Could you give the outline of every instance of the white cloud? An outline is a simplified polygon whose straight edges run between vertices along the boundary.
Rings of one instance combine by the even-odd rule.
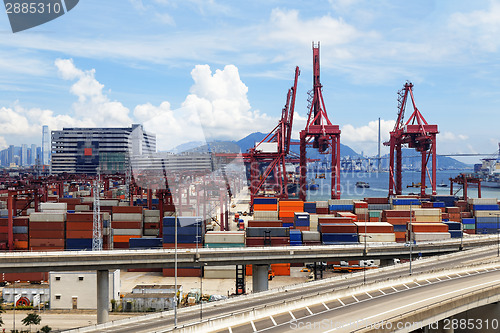
[[[467,135],[461,134],[457,134],[447,131],[443,132],[440,132],[437,136],[438,143],[440,141],[448,141],[452,142],[463,141],[467,140],[469,138]]]
[[[341,127],[341,135],[340,137],[341,143],[349,146],[356,151],[359,152],[363,151],[365,155],[374,155],[377,153],[378,137],[378,120],[369,121],[368,125],[357,127],[352,126],[354,125],[347,124]],[[381,139],[382,143],[389,140],[389,132],[393,130],[395,122],[394,120],[385,120],[381,119]],[[388,148],[381,148],[385,151]]]

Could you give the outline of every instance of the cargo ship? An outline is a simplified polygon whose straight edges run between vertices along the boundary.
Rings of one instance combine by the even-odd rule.
[[[499,151],[497,157],[492,157],[481,159],[482,163],[474,165],[474,172],[473,176],[475,176],[481,179],[481,186],[488,188],[500,188],[500,142],[499,145]]]

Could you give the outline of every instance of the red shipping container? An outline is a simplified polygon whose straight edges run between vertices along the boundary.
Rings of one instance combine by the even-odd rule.
[[[60,198],[59,197],[58,202],[71,204],[74,205],[80,205],[82,203],[82,199],[80,198]]]
[[[143,211],[143,207],[139,206],[115,206],[113,207],[112,208],[112,213],[142,213]]]
[[[369,222],[379,222],[380,220],[380,218],[378,217],[370,217],[369,220]]]
[[[471,234],[476,234],[476,231],[473,229],[469,229],[467,230],[463,230],[464,233]]]
[[[310,227],[308,226],[295,226],[296,231],[297,230],[304,231],[310,231]]]
[[[319,217],[318,220],[318,224],[327,223],[352,223],[353,221],[353,219],[349,217]]]
[[[84,231],[89,230],[93,230],[93,222],[67,222],[66,227],[66,231],[71,231],[82,230]]]
[[[357,208],[368,208],[368,204],[367,202],[355,201],[354,203],[354,207]]]
[[[365,223],[361,225],[358,225],[358,233],[365,233],[366,229],[366,233],[393,233],[394,229],[392,225],[389,225],[385,226],[367,223]]]
[[[37,282],[48,281],[49,276],[48,272],[30,272],[28,273],[4,273],[0,274],[0,281],[3,282],[9,282],[13,283],[17,281],[20,281],[21,283],[32,282]]]
[[[39,252],[56,251],[64,251],[64,247],[60,246],[54,246],[40,247],[30,246],[30,251],[33,252]]]
[[[113,248],[116,249],[129,249],[129,242],[113,242]]]
[[[64,230],[31,230],[29,234],[30,239],[63,239],[63,241],[65,237],[65,233]]]
[[[421,222],[417,223],[413,223],[411,226],[411,230],[414,232],[448,232],[448,227],[446,224],[442,223],[424,223]],[[410,226],[407,226],[407,229],[410,230]]]
[[[64,237],[61,238],[63,239],[38,239],[30,238],[29,243],[30,241],[30,247],[60,247],[64,248],[65,242]]]
[[[27,217],[15,217],[13,221],[13,226],[28,226],[29,224],[29,218]]]
[[[265,245],[265,238],[263,237],[247,237],[246,240],[246,245],[250,247],[268,246],[270,245]],[[289,237],[271,237],[271,242],[270,246],[284,246],[289,245]]]
[[[387,197],[376,197],[372,198],[365,198],[362,200],[366,202],[369,204],[388,204],[389,202]]]
[[[4,218],[1,218],[0,221],[0,227],[7,227],[8,225],[8,219]]]
[[[67,222],[93,222],[93,213],[69,213],[65,216],[67,216]]]
[[[357,233],[357,226],[353,223],[321,223],[320,225],[320,229],[322,233]]]
[[[461,218],[472,218],[472,212],[461,212],[460,214]]]
[[[127,269],[127,272],[162,272],[162,268],[137,268],[135,269]]]
[[[389,217],[383,222],[387,222],[393,225],[406,225],[409,221],[410,218],[408,217],[399,218],[397,217]]]
[[[283,217],[282,219],[281,217],[281,222],[286,223],[294,223],[294,217]]]
[[[177,276],[180,277],[200,277],[201,273],[201,269],[197,268],[178,268],[177,271]],[[163,271],[163,277],[174,277],[175,273],[174,268],[164,268]]]
[[[406,241],[406,232],[394,232],[396,239],[405,239]]]
[[[17,250],[28,250],[28,241],[26,241],[14,240],[14,249]]]
[[[442,212],[441,217],[443,220],[446,219],[450,219],[450,217],[448,213],[443,213]]]
[[[66,233],[66,238],[71,239],[84,239],[93,238],[93,230],[87,230],[83,231],[79,230],[67,230]]]
[[[0,234],[7,234],[9,229],[8,230],[8,226],[0,226]]]
[[[28,234],[14,234],[14,240],[23,241],[28,241]]]
[[[385,217],[389,218],[390,217],[407,217],[414,216],[414,212],[409,210],[385,210],[382,212],[382,216]]]
[[[425,201],[427,202],[422,202],[421,204],[421,208],[433,208],[434,206],[432,202],[431,202]]]
[[[137,222],[117,221],[112,221],[111,223],[111,227],[114,229],[142,229],[142,222]]]
[[[446,212],[449,213],[458,213],[459,215],[460,211],[460,208],[458,207],[446,207]]]
[[[64,230],[65,228],[65,222],[30,222],[29,227],[30,232],[33,230]]]

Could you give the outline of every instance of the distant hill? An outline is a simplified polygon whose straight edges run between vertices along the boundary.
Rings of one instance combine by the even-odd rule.
[[[410,168],[421,168],[421,156],[416,150],[407,148],[403,148],[402,151],[403,157],[402,161],[403,167]],[[437,156],[437,169],[468,169],[473,167],[465,163],[459,161],[453,158],[445,156]],[[389,154],[382,156],[383,159],[381,163],[383,168],[387,168],[389,164]]]

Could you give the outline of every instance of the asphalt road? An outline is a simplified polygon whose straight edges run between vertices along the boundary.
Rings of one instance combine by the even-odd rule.
[[[240,302],[222,303],[211,303],[203,306],[203,318],[218,317],[244,311],[250,309],[270,305],[321,294],[327,292],[363,284],[363,274],[356,274],[346,279],[330,281],[326,280],[320,284],[297,288],[290,287],[286,292],[278,292],[246,299]],[[414,261],[412,265],[413,273],[426,272],[435,269],[452,268],[469,263],[489,262],[496,259],[497,248],[477,249],[441,256],[439,260],[422,260]],[[174,319],[172,314],[166,314],[163,318],[143,320],[133,324],[129,323],[105,329],[101,328],[91,332],[114,333],[147,333],[161,331],[174,327]],[[393,266],[389,271],[371,271],[366,274],[367,283],[405,276],[409,276],[409,268],[407,264]],[[190,309],[179,309],[177,319],[177,327],[199,321],[200,315],[198,311],[194,312]]]

